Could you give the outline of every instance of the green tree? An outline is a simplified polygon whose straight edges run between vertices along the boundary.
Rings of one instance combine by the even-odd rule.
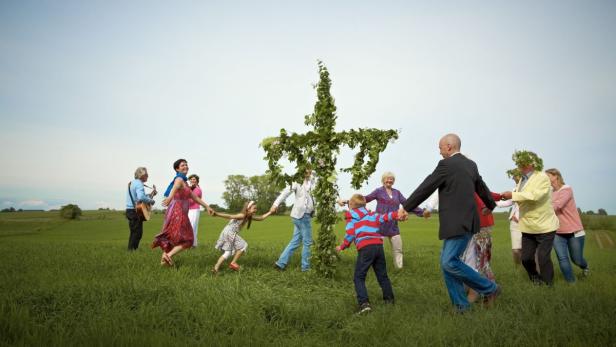
[[[67,204],[69,205],[62,206],[60,210],[60,216],[65,219],[77,219],[82,213],[82,211],[77,205],[73,204]]]
[[[255,201],[259,213],[265,213],[269,208],[280,192],[285,186],[272,180],[271,175],[257,175],[249,177],[241,175],[229,175],[225,181],[226,191],[222,194],[229,211],[237,212],[241,209],[246,201],[251,200]],[[278,207],[280,212],[284,212],[285,208],[284,204]]]
[[[390,141],[399,138],[396,130],[360,129],[336,133],[335,126],[337,117],[334,99],[330,94],[331,82],[327,69],[320,60],[318,63],[320,79],[316,86],[317,100],[312,114],[305,116],[305,124],[313,129],[303,134],[289,133],[281,128],[279,136],[264,139],[261,144],[265,151],[270,173],[274,181],[289,185],[294,182],[302,183],[307,169],[313,169],[319,179],[313,192],[317,211],[316,218],[319,228],[317,240],[315,245],[316,251],[313,259],[316,271],[327,278],[333,276],[337,257],[334,249],[336,242],[333,230],[338,217],[335,210],[335,204],[338,193],[336,163],[338,154],[342,145],[346,145],[351,148],[359,147],[353,166],[341,170],[352,174],[352,186],[357,190],[376,169],[380,153],[384,151]],[[294,175],[283,174],[279,161],[284,156],[296,165]]]
[[[599,208],[597,213],[598,215],[607,216],[608,214],[606,210],[602,208]]]
[[[267,174],[266,175],[252,176],[249,180],[250,184],[249,191],[249,199],[255,201],[259,213],[264,213],[268,211],[274,201],[284,187],[284,185],[273,181],[271,175]],[[286,208],[283,202],[278,209],[279,212],[284,212]]]
[[[225,191],[223,194],[223,199],[229,211],[237,211],[241,210],[246,199],[248,199],[249,193],[249,180],[246,176],[242,175],[229,175],[224,182],[225,186]]]

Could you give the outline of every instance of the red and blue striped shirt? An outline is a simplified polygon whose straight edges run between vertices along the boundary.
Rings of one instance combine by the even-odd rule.
[[[343,250],[349,247],[354,240],[357,250],[359,250],[367,245],[378,244],[383,244],[383,236],[379,231],[379,226],[384,223],[398,219],[398,215],[397,211],[381,214],[370,211],[363,207],[345,211],[346,223],[346,235],[340,249]]]

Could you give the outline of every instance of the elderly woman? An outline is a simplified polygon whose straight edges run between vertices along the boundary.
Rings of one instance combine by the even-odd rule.
[[[571,187],[566,185],[559,170],[553,168],[545,171],[549,178],[553,189],[552,196],[552,204],[560,225],[556,232],[556,235],[553,243],[561,271],[567,282],[571,283],[575,282],[575,279],[569,257],[579,267],[582,269],[582,276],[588,276],[589,272],[588,265],[583,255],[585,237],[585,233],[577,208]]]
[[[367,203],[374,200],[377,200],[376,213],[385,214],[391,212],[398,211],[400,205],[404,203],[406,199],[399,190],[392,188],[395,181],[395,175],[391,172],[385,172],[382,176],[382,182],[383,186],[376,189],[365,197]],[[392,248],[394,267],[400,270],[403,266],[403,260],[402,241],[397,221],[395,220],[381,224],[380,229],[380,233],[389,239]],[[422,216],[429,217],[430,213],[421,208],[417,208],[412,211],[418,216]],[[341,204],[346,203],[341,200]]]

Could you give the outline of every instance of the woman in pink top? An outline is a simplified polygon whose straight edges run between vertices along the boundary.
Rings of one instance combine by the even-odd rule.
[[[188,217],[193,230],[194,239],[192,247],[196,247],[198,243],[197,238],[198,229],[200,216],[200,205],[194,201],[191,200],[189,206]],[[197,197],[202,198],[202,191],[199,185],[199,176],[194,174],[193,174],[188,177],[189,184],[192,191]]]
[[[564,183],[561,173],[556,169],[545,170],[553,187],[552,200],[553,207],[558,218],[560,225],[554,240],[554,248],[556,252],[561,271],[567,282],[575,282],[575,278],[569,258],[570,257],[574,264],[581,268],[583,276],[589,276],[589,270],[588,265],[583,256],[583,251],[585,238],[585,234],[573,195],[572,188]]]

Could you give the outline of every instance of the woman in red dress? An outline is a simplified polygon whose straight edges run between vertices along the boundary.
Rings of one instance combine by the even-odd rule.
[[[192,227],[188,217],[189,203],[191,199],[207,209],[208,213],[212,214],[212,210],[209,205],[193,193],[186,182],[187,180],[188,165],[186,159],[179,159],[172,164],[176,172],[175,178],[169,185],[165,194],[166,198],[162,202],[162,206],[168,206],[162,230],[155,238],[151,246],[153,248],[159,247],[164,251],[161,260],[161,265],[173,266],[172,256],[192,246],[194,239]]]

